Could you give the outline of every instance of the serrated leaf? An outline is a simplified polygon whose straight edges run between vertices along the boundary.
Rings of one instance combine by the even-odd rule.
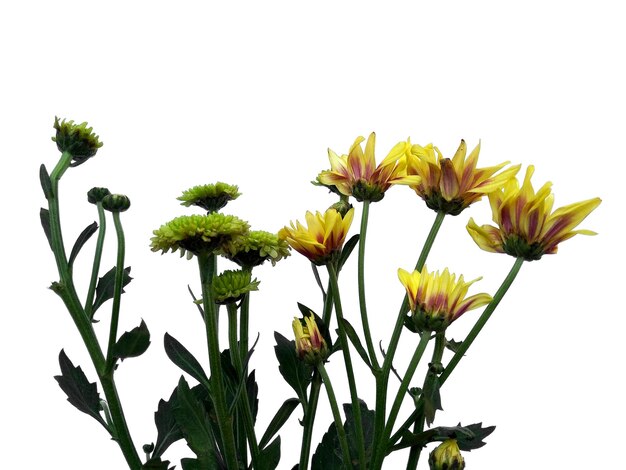
[[[481,447],[485,445],[483,439],[489,435],[495,430],[495,426],[483,428],[481,423],[476,423],[465,427],[460,424],[454,427],[438,427],[430,429],[422,433],[414,434],[408,431],[404,433],[401,441],[390,450],[394,451],[414,446],[425,447],[429,442],[443,441],[450,439],[456,439],[460,449],[466,451],[470,451]]]
[[[259,442],[259,447],[264,447],[284,425],[300,402],[297,398],[290,398],[283,403],[272,419],[260,441]]]
[[[69,267],[71,268],[77,256],[84,245],[98,229],[98,225],[95,221],[85,228],[78,237],[72,249],[68,262]]]
[[[373,371],[373,368],[370,362],[370,360],[366,351],[362,345],[358,336],[352,325],[351,325],[347,319],[343,319],[343,325],[347,336],[357,352],[368,367]]]
[[[445,347],[455,353],[456,353],[461,345],[462,345],[463,341],[456,341],[453,339],[447,340],[446,338],[446,342]]]
[[[93,417],[108,430],[108,427],[100,414],[100,397],[98,392],[96,383],[90,383],[86,377],[80,366],[75,367],[62,349],[59,355],[59,362],[62,375],[53,377],[67,396],[67,400],[75,407],[79,410]]]
[[[115,275],[116,267],[114,267],[99,279],[96,288],[96,298],[95,298],[92,310],[92,316],[102,304],[113,297],[114,293]],[[129,274],[131,269],[130,267],[126,267],[123,271],[123,278],[122,287],[128,285],[132,279]],[[123,288],[121,293],[124,293]]]
[[[51,181],[50,177],[44,164],[41,164],[39,174],[41,186],[44,194],[47,200],[51,199],[53,197],[53,193]]]
[[[154,414],[154,418],[157,431],[157,438],[152,455],[155,457],[160,457],[170,445],[184,437],[178,425],[174,416],[173,411],[177,395],[177,388],[175,388],[172,393],[168,401],[160,399],[157,410]]]
[[[48,209],[40,208],[40,219],[42,227],[47,238],[49,244],[52,250],[52,243],[50,223],[50,217]]]
[[[482,427],[482,423],[475,423],[462,428],[469,432],[469,433],[458,436],[457,440],[460,450],[469,451],[482,447],[485,445],[484,439],[491,434],[495,430],[496,426]]]
[[[359,405],[361,413],[361,423],[364,440],[366,461],[370,461],[372,452],[374,431],[375,415],[374,411],[369,410],[365,402],[359,399]],[[354,459],[358,455],[358,451],[355,422],[351,404],[344,404],[343,406],[346,419],[344,426],[350,452]],[[353,466],[357,468],[358,464]]]
[[[295,341],[289,340],[276,331],[274,334],[276,342],[275,348],[275,353],[279,363],[279,370],[284,379],[295,391],[302,404],[306,407],[307,401],[307,389],[311,380],[313,369],[304,362],[299,359],[296,352]]]
[[[175,467],[169,467],[170,461],[163,461],[159,458],[152,458],[143,464],[140,470],[171,470]]]
[[[345,243],[340,256],[337,269],[338,273],[340,271],[347,260],[358,243],[359,239],[359,234],[355,234]]]
[[[208,386],[209,380],[205,372],[200,364],[194,356],[176,339],[167,333],[164,334],[164,348],[166,353],[170,360],[182,370],[187,373],[203,385]]]
[[[422,394],[424,398],[424,414],[427,424],[430,426],[434,420],[435,416],[437,410],[443,410],[441,403],[440,390],[440,382],[439,377],[431,372],[428,372],[428,376],[425,382]]]
[[[150,344],[150,333],[144,321],[142,320],[139,326],[134,328],[130,331],[123,333],[119,339],[115,344],[113,348],[113,356],[122,360],[131,357],[137,357],[144,353],[148,348]]]
[[[338,436],[337,430],[334,421],[330,426],[328,430],[323,436],[312,457],[311,464],[311,470],[346,470],[347,467],[344,464]]]
[[[279,436],[270,444],[266,447],[261,450],[258,456],[259,466],[259,470],[275,470],[278,466],[281,457],[280,452],[280,445],[281,441]]]

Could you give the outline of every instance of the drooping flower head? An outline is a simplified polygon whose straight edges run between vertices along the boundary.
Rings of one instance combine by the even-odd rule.
[[[317,265],[324,265],[331,261],[341,250],[354,216],[354,209],[350,209],[343,218],[337,210],[330,208],[324,214],[307,212],[305,216],[308,226],[303,226],[299,221],[291,222],[290,227],[284,226],[277,235],[282,239],[286,240],[289,245]]]
[[[67,121],[65,119],[61,121],[55,116],[54,128],[57,134],[52,139],[57,145],[58,150],[63,153],[68,152],[72,157],[72,162],[69,166],[78,166],[96,154],[98,150],[103,144],[99,139],[98,135],[92,132],[93,128],[88,126],[87,121],[76,125],[73,120]]]
[[[194,205],[202,208],[210,212],[216,212],[225,206],[230,201],[235,199],[240,196],[237,186],[231,185],[221,182],[216,182],[218,183],[195,186],[185,191],[177,199],[181,201],[181,205],[188,207]]]
[[[463,470],[465,467],[465,462],[458,445],[456,439],[448,439],[442,443],[431,452],[429,458],[429,462],[430,470]]]
[[[164,252],[180,250],[182,257],[187,251],[187,258],[202,253],[206,254],[218,251],[225,244],[234,238],[245,234],[249,228],[248,223],[232,215],[226,215],[217,212],[205,215],[180,216],[163,225],[152,233],[156,236],[151,238],[151,250]]]
[[[222,305],[239,302],[243,299],[244,295],[252,291],[256,291],[260,282],[256,280],[252,280],[252,275],[250,271],[239,271],[227,270],[214,278],[211,286],[213,293],[213,297],[215,302]]]
[[[294,317],[292,324],[295,338],[296,350],[298,357],[313,366],[325,361],[329,354],[330,350],[326,341],[316,322],[314,314],[306,315],[301,319]]]
[[[500,253],[505,253],[515,257],[521,257],[528,261],[540,259],[544,254],[553,254],[557,252],[559,244],[577,234],[594,235],[596,233],[588,230],[572,230],[578,225],[601,203],[601,198],[594,198],[562,207],[552,211],[555,196],[551,193],[551,183],[547,182],[535,193],[530,180],[535,167],[530,164],[521,187],[516,179],[511,180],[504,188],[489,194],[493,220],[499,227],[488,225],[478,226],[471,218],[467,226],[467,230],[479,247],[486,251]]]
[[[282,259],[290,255],[290,249],[288,243],[275,234],[264,231],[250,231],[242,236],[235,238],[224,246],[223,255],[240,266],[245,269],[251,269],[262,264],[268,260],[274,265]]]
[[[452,215],[457,215],[470,205],[485,195],[495,191],[516,175],[520,168],[519,165],[511,167],[497,174],[495,174],[510,162],[505,162],[495,166],[484,168],[476,168],[480,150],[479,143],[466,159],[467,144],[462,140],[460,145],[452,159],[443,157],[438,148],[430,144],[424,147],[417,145],[413,145],[407,155],[407,174],[412,175],[419,175],[421,179],[420,183],[410,186],[426,203],[429,208]]]
[[[340,193],[347,196],[353,196],[359,201],[367,200],[373,202],[380,201],[384,196],[385,191],[393,184],[417,184],[420,179],[416,176],[407,176],[405,169],[406,163],[404,156],[407,143],[401,142],[394,146],[385,159],[377,166],[375,159],[375,133],[371,133],[367,140],[364,152],[361,145],[365,138],[359,135],[350,149],[349,154],[340,156],[330,149],[328,151],[331,169],[318,174],[318,181],[324,185],[337,188]]]
[[[446,267],[442,273],[436,272],[430,273],[425,266],[420,273],[416,270],[410,273],[402,269],[398,269],[398,277],[406,290],[412,314],[410,328],[415,331],[441,331],[467,311],[485,305],[491,301],[491,296],[485,293],[477,294],[466,298],[469,287],[480,278],[466,283],[462,275],[457,280],[455,274],[451,274]]]

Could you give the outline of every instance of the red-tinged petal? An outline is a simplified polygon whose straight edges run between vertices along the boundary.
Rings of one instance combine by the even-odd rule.
[[[459,180],[464,171],[464,167],[467,167],[465,160],[467,149],[466,141],[462,140],[455,154],[452,159],[453,164],[455,171],[459,177]]]
[[[450,159],[444,159],[440,162],[441,166],[441,178],[439,188],[443,197],[448,201],[451,201],[459,196],[459,181],[452,162]]]
[[[502,247],[503,244],[502,235],[499,229],[490,225],[483,225],[479,227],[471,217],[466,227],[468,232],[477,245],[482,249],[489,252],[499,253],[503,253],[504,251]]]

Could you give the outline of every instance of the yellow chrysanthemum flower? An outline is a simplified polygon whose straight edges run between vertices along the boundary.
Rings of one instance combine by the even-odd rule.
[[[350,149],[349,154],[340,156],[330,149],[328,149],[329,160],[331,165],[331,170],[321,172],[317,180],[324,185],[335,186],[342,195],[353,196],[359,201],[367,200],[373,202],[380,201],[384,196],[385,191],[393,184],[419,184],[419,176],[407,176],[405,156],[407,143],[403,142],[396,144],[382,162],[376,167],[375,154],[375,133],[371,133],[367,140],[364,152],[361,145],[365,138],[359,135]]]
[[[572,230],[578,225],[602,202],[599,197],[561,207],[552,212],[554,196],[551,192],[551,183],[547,182],[535,193],[530,180],[534,172],[534,166],[529,165],[521,188],[516,178],[512,180],[503,188],[489,195],[493,220],[499,227],[488,225],[478,226],[471,218],[466,228],[480,248],[488,252],[506,253],[515,257],[521,257],[528,261],[540,259],[542,255],[557,253],[558,244],[578,234],[595,235],[595,232],[587,230]]]
[[[477,294],[466,298],[469,287],[481,277],[466,283],[462,275],[457,280],[455,274],[451,274],[447,268],[440,275],[439,271],[430,273],[425,266],[420,273],[416,270],[410,273],[402,269],[398,269],[398,277],[406,290],[412,314],[412,326],[415,331],[441,331],[467,311],[487,304],[492,300],[491,296],[485,293]]]
[[[331,261],[334,255],[340,252],[353,219],[355,209],[350,209],[343,218],[339,212],[334,209],[328,209],[324,214],[307,212],[305,216],[307,224],[306,228],[298,221],[290,223],[290,227],[286,226],[278,232],[278,237],[286,241],[291,247],[318,265],[324,265]]]
[[[417,145],[412,146],[406,157],[407,163],[406,171],[408,175],[417,175],[421,177],[421,181],[415,185],[409,185],[420,197],[424,199],[428,207],[436,211],[441,211],[451,215],[457,215],[470,205],[478,200],[483,196],[498,189],[515,176],[520,169],[520,165],[510,167],[498,174],[495,174],[510,162],[505,162],[495,166],[483,168],[476,168],[480,150],[479,143],[466,159],[467,144],[462,140],[460,145],[452,159],[444,158],[438,148],[430,144],[424,147]]]
[[[454,439],[448,439],[442,443],[431,452],[429,458],[429,466],[431,470],[463,470],[465,467],[465,462],[458,445],[457,441]]]

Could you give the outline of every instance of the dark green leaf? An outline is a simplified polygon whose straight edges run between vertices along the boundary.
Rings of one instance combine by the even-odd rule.
[[[69,257],[68,264],[71,268],[75,259],[84,245],[89,239],[98,229],[98,223],[94,222],[86,227],[81,233],[78,237],[73,247]]]
[[[282,427],[300,403],[297,398],[290,398],[285,401],[279,409],[268,426],[267,429],[259,442],[259,447],[264,447]]]
[[[339,259],[337,271],[339,272],[349,257],[356,246],[359,240],[359,234],[355,234],[345,243]]]
[[[170,470],[175,467],[169,467],[170,461],[163,461],[159,458],[152,458],[142,465],[141,470]]]
[[[280,452],[280,435],[270,444],[259,452],[259,470],[275,470],[277,467],[281,457]]]
[[[101,407],[100,402],[100,397],[97,388],[96,383],[90,383],[83,372],[80,366],[75,367],[62,349],[58,357],[62,375],[54,377],[63,391],[66,393],[68,401],[79,410],[91,416],[108,429],[107,425],[100,414]]]
[[[428,375],[425,381],[423,393],[424,401],[424,414],[427,424],[430,426],[434,420],[435,416],[437,410],[442,410],[440,394],[440,384],[439,377],[431,372],[428,372]]]
[[[446,348],[450,350],[455,353],[456,353],[458,349],[461,345],[463,341],[456,341],[453,339],[449,339],[451,340],[446,340],[446,345],[445,343]]]
[[[131,357],[137,357],[144,353],[148,348],[150,344],[150,333],[144,321],[142,319],[140,326],[134,328],[130,331],[123,333],[113,348],[113,356],[122,360]]]
[[[52,243],[50,223],[50,217],[48,209],[40,208],[40,218],[41,224],[50,246],[52,249]]]
[[[39,174],[41,186],[45,197],[48,201],[53,195],[52,184],[48,173],[44,164],[41,164]]]
[[[300,311],[303,315],[303,317],[307,317],[313,315],[314,318],[319,330],[327,344],[328,348],[332,350],[333,344],[332,338],[329,330],[327,326],[321,317],[316,314],[313,310],[306,306],[298,302],[297,304]]]
[[[355,348],[357,352],[368,367],[372,370],[373,369],[366,351],[362,345],[358,336],[352,325],[345,319],[343,319],[343,325],[347,336],[352,343]]]
[[[255,378],[255,369],[249,375],[246,383],[246,387],[247,397],[249,401],[252,414],[253,422],[256,422],[256,419],[258,411],[258,385]]]
[[[460,424],[454,427],[437,427],[418,434],[414,434],[407,431],[404,434],[401,441],[391,449],[393,451],[415,446],[423,447],[431,442],[440,441],[444,441],[448,439],[456,439],[460,449],[466,451],[470,451],[481,447],[485,445],[483,439],[489,435],[495,430],[495,426],[483,428],[481,422],[464,427]]]
[[[333,422],[318,445],[315,452],[312,457],[311,464],[311,470],[344,470],[347,468],[344,464],[340,445],[337,430],[334,422]]]
[[[116,267],[114,267],[99,279],[96,288],[96,296],[92,310],[92,316],[102,304],[113,297],[114,293],[115,275]],[[123,278],[122,287],[126,286],[132,279],[129,275],[131,268],[127,266],[123,271]],[[121,293],[124,293],[123,288]]]
[[[181,461],[181,465],[183,470],[203,470],[198,460],[190,458],[183,458]]]
[[[295,345],[295,341],[287,339],[276,331],[274,335],[276,340],[275,353],[279,363],[279,370],[284,379],[295,391],[303,406],[306,406],[307,400],[307,389],[312,377],[312,368],[298,358]]]
[[[469,451],[482,447],[485,445],[484,439],[488,436],[495,430],[495,426],[491,426],[483,428],[481,423],[476,423],[463,428],[469,432],[461,434],[457,437],[457,440],[460,450]]]
[[[174,364],[202,384],[207,385],[209,381],[207,376],[201,365],[191,353],[179,342],[173,337],[167,333],[164,334],[164,348],[167,355]]]
[[[153,457],[160,457],[171,444],[183,438],[180,428],[177,423],[173,414],[173,407],[175,403],[177,395],[177,388],[175,388],[170,397],[169,401],[159,400],[158,408],[154,415],[154,418],[157,429],[157,438],[153,453]]]
[[[372,453],[375,416],[374,411],[369,410],[365,402],[359,399],[359,403],[361,415],[361,423],[364,440],[366,461],[369,461]],[[351,455],[355,458],[358,454],[358,449],[355,423],[351,404],[344,404],[343,406],[346,419],[344,426]],[[358,468],[357,464],[354,468]]]

